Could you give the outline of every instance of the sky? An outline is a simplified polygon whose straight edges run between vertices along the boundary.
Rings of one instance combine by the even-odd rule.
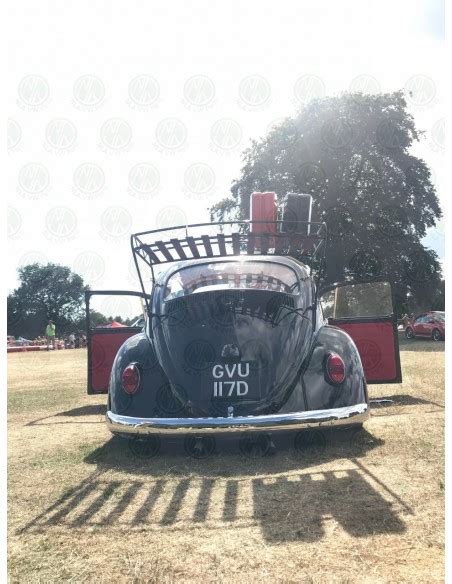
[[[129,233],[187,222],[209,221],[207,208],[228,194],[232,181],[240,175],[243,150],[281,118],[292,114],[310,98],[355,89],[370,92],[404,89],[410,92],[409,108],[425,137],[412,151],[429,164],[441,203],[445,200],[444,124],[445,110],[444,68],[444,4],[438,1],[325,2],[251,1],[239,4],[211,1],[157,3],[132,0],[125,3],[90,1],[25,3],[19,0],[10,7],[9,45],[9,76],[7,85],[8,137],[8,250],[6,284],[10,291],[17,285],[17,267],[34,261],[62,263],[79,272],[93,289],[139,289],[129,248]],[[442,221],[428,233],[425,243],[444,257],[444,231]],[[124,313],[135,311],[124,306]]]

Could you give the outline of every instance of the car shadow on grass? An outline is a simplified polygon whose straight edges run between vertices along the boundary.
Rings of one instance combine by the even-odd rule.
[[[168,528],[185,532],[198,527],[208,530],[259,527],[267,544],[278,544],[292,541],[315,542],[326,536],[333,520],[352,537],[369,537],[376,534],[403,533],[406,528],[400,514],[413,514],[408,505],[363,463],[362,459],[369,451],[382,445],[383,441],[362,430],[342,432],[340,439],[332,433],[324,441],[310,431],[304,433],[304,440],[298,434],[280,442],[277,455],[260,456],[240,453],[224,448],[221,453],[199,460],[182,455],[179,448],[166,448],[163,454],[144,459],[144,450],[139,455],[127,441],[115,437],[86,456],[85,462],[96,466],[91,474],[64,492],[59,498],[19,531],[46,531],[53,526],[61,528],[118,529],[128,532],[134,528],[159,531]]]
[[[38,418],[27,423],[26,426],[45,425],[76,423],[82,423],[86,424],[101,423],[105,422],[103,418],[96,421],[89,420],[83,421],[78,420],[70,421],[56,421],[52,418],[60,417],[78,418],[84,416],[103,416],[106,414],[107,408],[106,404],[90,404],[83,406],[77,407],[64,411]]]

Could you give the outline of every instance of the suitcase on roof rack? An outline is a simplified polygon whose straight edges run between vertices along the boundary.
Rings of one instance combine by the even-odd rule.
[[[310,235],[310,229],[309,222],[311,221],[312,201],[312,196],[308,194],[304,194],[288,193],[286,197],[283,212],[283,222],[281,225],[281,233],[293,234]]]
[[[250,209],[250,217],[251,221],[266,221],[269,223],[252,223],[251,228],[252,233],[277,233],[277,224],[275,223],[277,219],[277,215],[276,192],[253,192],[251,196]]]

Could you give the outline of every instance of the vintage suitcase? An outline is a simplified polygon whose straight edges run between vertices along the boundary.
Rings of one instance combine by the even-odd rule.
[[[281,233],[308,235],[310,234],[309,223],[311,219],[312,201],[312,196],[308,194],[302,194],[288,193],[286,197],[283,212],[283,222],[281,226]]]
[[[251,226],[251,233],[277,233],[277,225],[275,222],[277,219],[277,200],[276,193],[272,192],[253,192],[251,196],[250,207],[250,217],[251,221],[264,221],[269,223],[253,223]]]

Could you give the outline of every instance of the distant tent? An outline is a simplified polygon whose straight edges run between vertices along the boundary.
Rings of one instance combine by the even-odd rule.
[[[113,320],[112,322],[107,324],[103,324],[97,325],[96,329],[97,328],[120,328],[128,326],[123,324],[122,324],[117,321]]]

